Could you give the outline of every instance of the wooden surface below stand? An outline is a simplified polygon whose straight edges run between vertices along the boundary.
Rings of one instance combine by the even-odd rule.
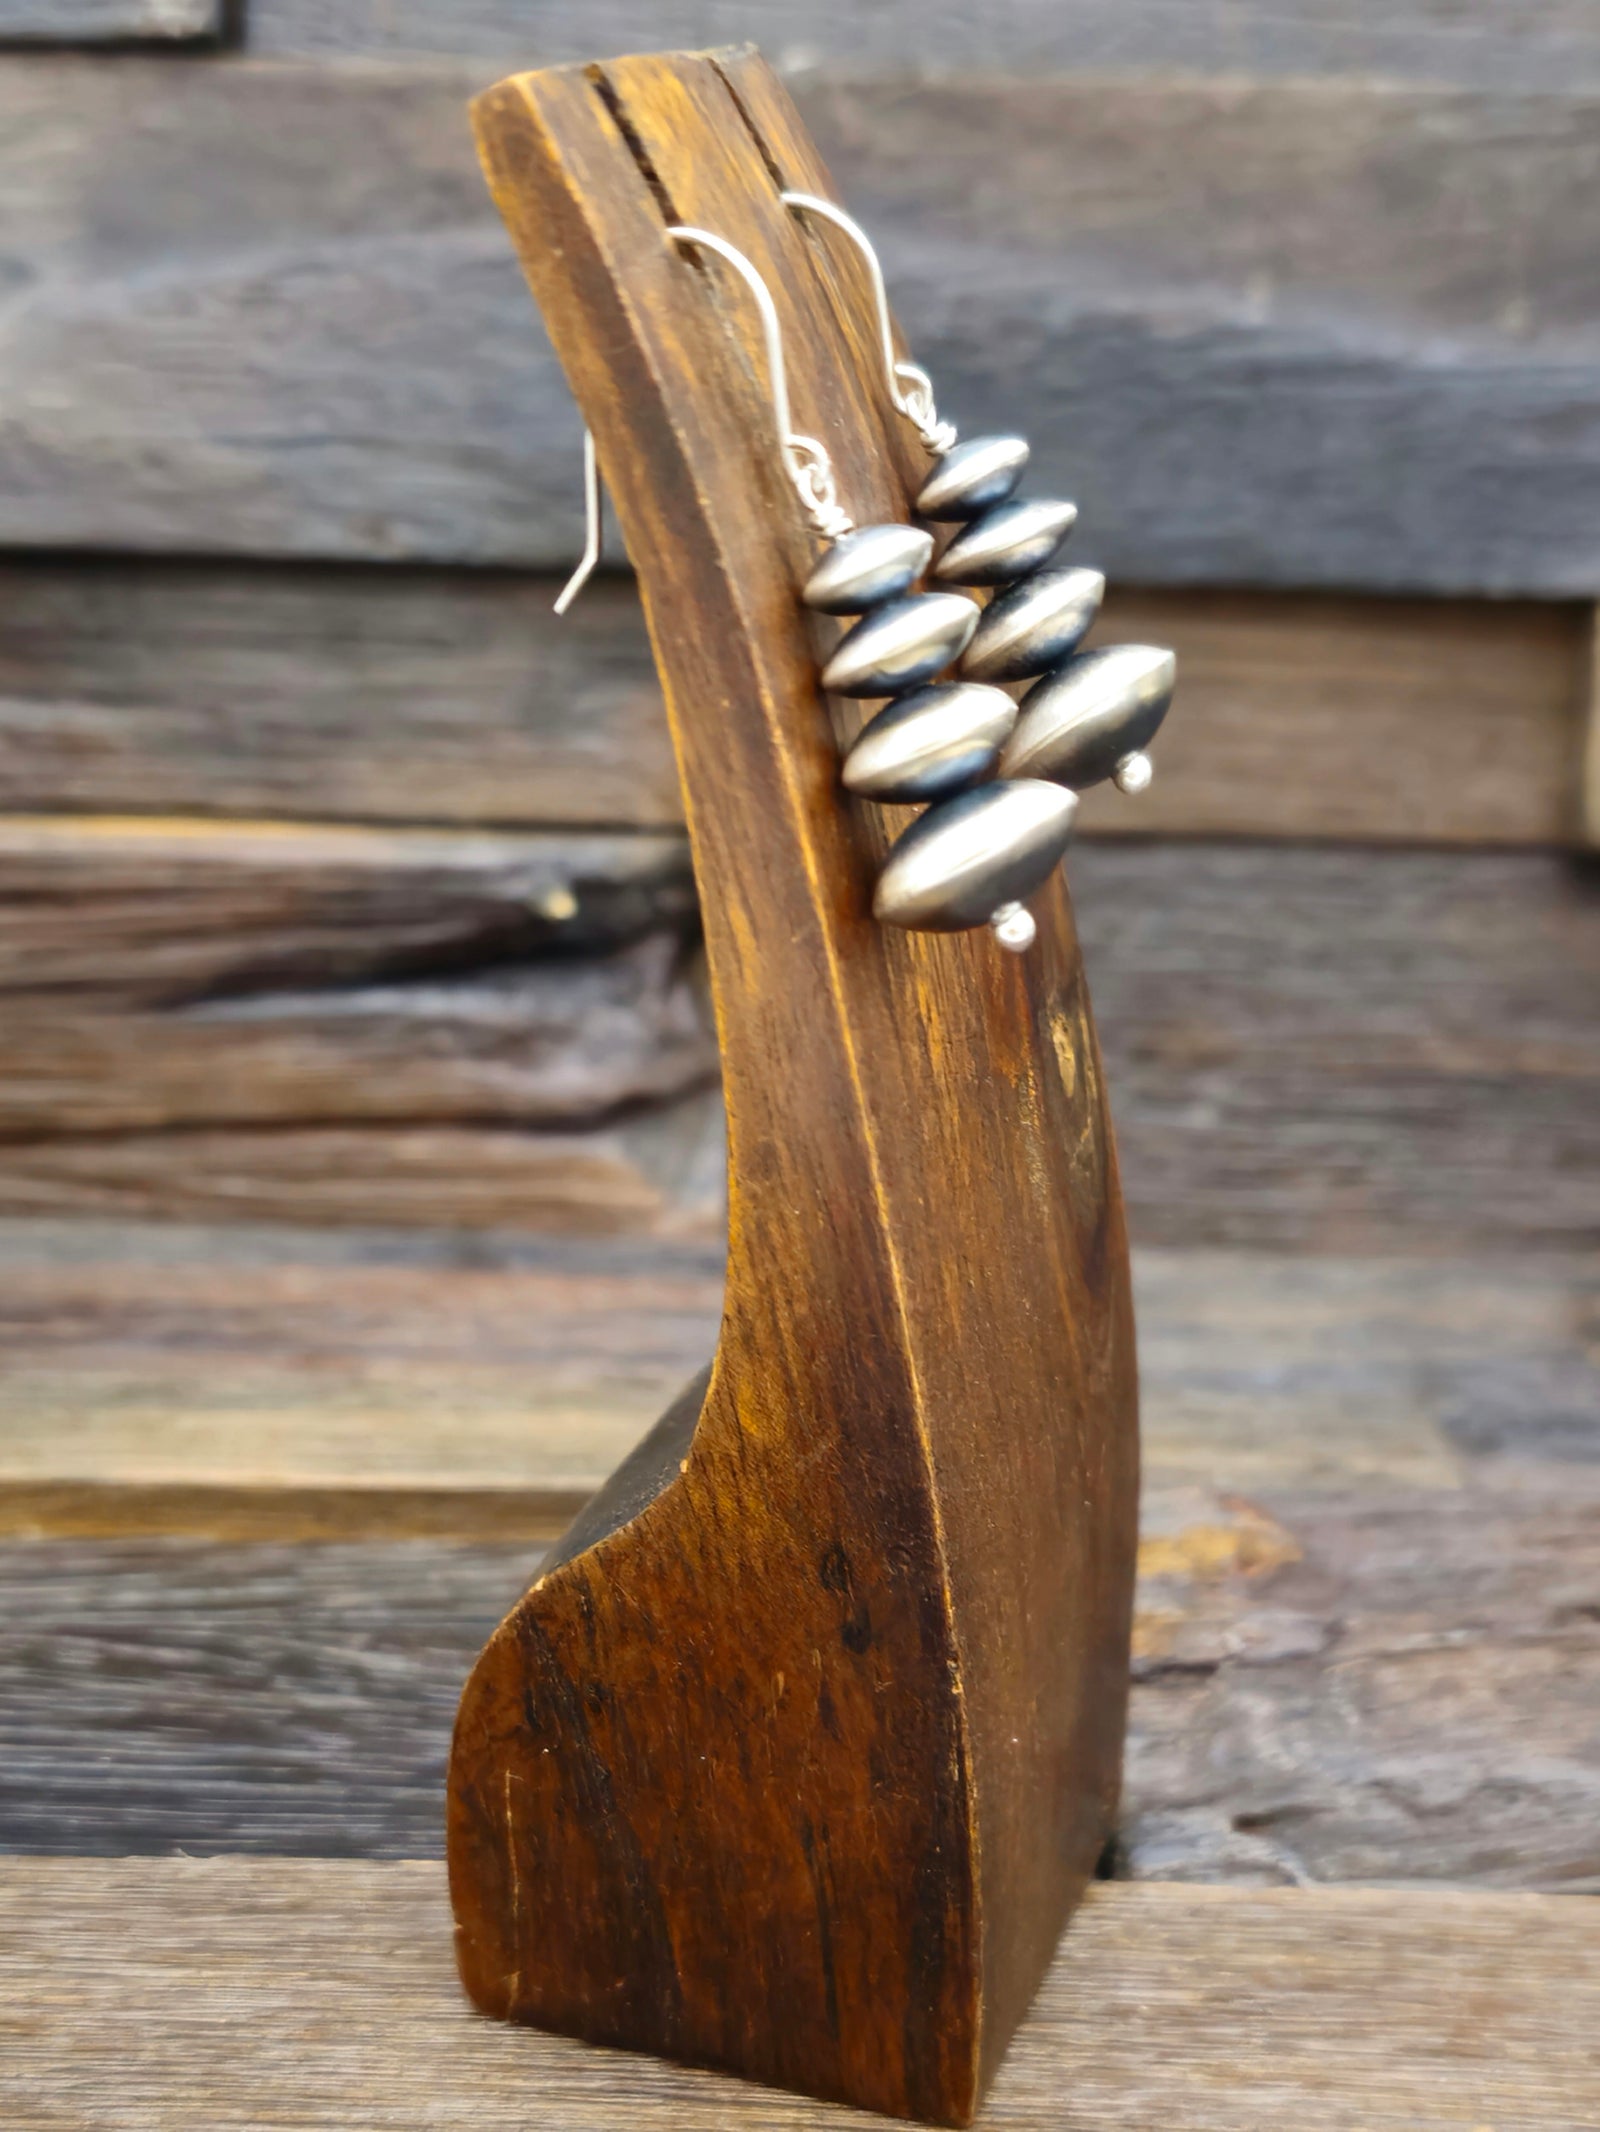
[[[451,1971],[443,1878],[436,1866],[224,1861],[11,1861],[0,1864],[0,2114],[11,2132],[298,2132],[529,2132],[875,2132],[883,2120],[474,2018]],[[1340,1890],[1252,1891],[1153,1886],[1097,1886],[1059,1952],[979,2123],[990,2132],[1367,2132],[1580,2132],[1595,2120],[1594,2036],[1600,2029],[1600,1906],[1572,1898]]]

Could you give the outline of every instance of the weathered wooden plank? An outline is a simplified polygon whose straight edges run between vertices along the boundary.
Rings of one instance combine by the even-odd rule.
[[[1588,671],[1583,692],[1582,738],[1579,778],[1578,834],[1583,847],[1592,850],[1600,849],[1600,607],[1592,615]]]
[[[1165,0],[1101,0],[1064,9],[1052,0],[1019,0],[977,13],[953,4],[862,8],[844,0],[601,0],[578,17],[558,0],[456,0],[448,10],[411,0],[254,0],[249,27],[252,48],[284,55],[483,53],[512,67],[585,60],[638,50],[706,47],[752,37],[778,67],[800,78],[821,62],[900,69],[910,48],[928,68],[1014,72],[1154,69],[1212,74],[1354,74],[1497,88],[1600,86],[1600,31],[1585,0],[1489,0],[1466,11],[1438,7],[1434,0],[1344,0],[1312,10],[1287,10],[1270,0],[1204,0],[1178,7]]]
[[[54,1000],[135,1005],[218,1002],[283,991],[522,967],[543,955],[604,950],[661,929],[693,931],[693,885],[681,836],[414,831],[283,821],[36,817],[0,816],[0,988],[13,1020]]]
[[[223,1126],[343,1127],[371,1120],[586,1125],[627,1104],[681,1095],[716,1078],[716,1048],[686,939],[694,904],[680,837],[520,837],[279,824],[9,817],[0,830],[0,1137]]]
[[[1191,1880],[1468,1882],[1527,1889],[1600,1891],[1600,1628],[1594,1620],[1600,1517],[1592,1460],[1538,1486],[1402,1490],[1387,1480],[1343,1492],[1147,1486],[1121,1845],[1126,1874]],[[424,1538],[284,1544],[243,1538],[3,1541],[0,1552],[0,1847],[31,1852],[241,1851],[398,1857],[439,1852],[445,1756],[461,1685],[483,1641],[537,1569],[540,1545],[491,1520],[472,1542]]]
[[[554,1536],[712,1352],[721,1306],[721,1246],[692,1239],[555,1240],[501,1232],[467,1242],[452,1234],[0,1221],[0,1533],[70,1536],[164,1533],[281,1539],[323,1535]],[[1153,1249],[1136,1254],[1146,1468],[1159,1487],[1344,1491],[1457,1486],[1488,1461],[1502,1475],[1585,1458],[1600,1429],[1600,1365],[1584,1343],[1600,1276],[1592,1260],[1356,1260]]]
[[[1600,1892],[1600,1635],[1594,1604],[1600,1568],[1600,1508],[1591,1431],[1588,1467],[1575,1469],[1559,1494],[1510,1498],[1386,1489],[1353,1492],[1340,1502],[1263,1489],[1214,1526],[1197,1499],[1149,1509],[1172,1525],[1171,1574],[1150,1531],[1134,1667],[1149,1680],[1129,1748],[1127,1840],[1140,1875],[1202,1879],[1448,1881]]]
[[[436,1848],[444,1746],[464,1671],[549,1537],[710,1350],[720,1303],[720,1252],[697,1243],[546,1243],[528,1237],[0,1224],[0,1447],[0,1843],[14,1847],[288,1849],[397,1855]],[[1125,1848],[1134,1874],[1239,1879],[1465,1879],[1528,1887],[1600,1887],[1600,1636],[1592,1598],[1600,1563],[1600,1392],[1592,1341],[1594,1261],[1373,1261],[1157,1251],[1138,1255],[1146,1477]]]
[[[455,1983],[443,1875],[423,1864],[11,1860],[0,1871],[9,2031],[0,2089],[17,2132],[46,2132],[68,2109],[76,2126],[146,2132],[249,2123],[369,2131],[415,2124],[419,2092],[439,2132],[524,2132],[532,2097],[546,2132],[610,2132],[614,2126],[870,2130],[883,2120],[472,2017]],[[1290,2113],[1299,2132],[1455,2132],[1473,2125],[1570,2132],[1590,2114],[1600,1926],[1596,1907],[1544,1898],[1371,1890],[1233,1891],[1097,1886],[1061,1947],[980,2121],[987,2127],[1059,2127],[1064,2095],[1081,2132],[1118,2132],[1157,2121],[1172,2132],[1278,2132]]]
[[[1560,861],[1536,856],[1172,846],[1085,845],[1068,861],[1116,1115],[1134,1235],[1143,1242],[1276,1242],[1319,1249],[1451,1248],[1472,1237],[1576,1242],[1594,1237],[1600,1110],[1594,1100],[1600,991],[1594,879]]]
[[[1098,842],[1081,845],[1069,865],[1115,1107],[1133,1230],[1144,1243],[1229,1242],[1327,1250],[1453,1249],[1465,1243],[1574,1246],[1595,1234],[1600,1022],[1594,880],[1553,855]],[[0,1142],[0,1212],[156,1212],[315,1220],[620,1225],[686,1218],[673,1177],[693,1176],[696,1219],[714,1219],[716,1134],[698,1097],[587,1135],[467,1127],[458,1108],[479,1069],[459,1069],[451,1115],[362,1127],[383,1095],[347,1099],[344,1116],[293,1121],[273,1096],[271,1017],[251,1064],[242,1020],[229,1025],[241,1076],[259,1074],[263,1093],[231,1101],[281,1111],[271,1127],[215,1123],[215,1109],[157,1128],[29,1132]],[[37,989],[51,981],[106,986],[104,1116],[143,1100],[138,1046],[118,1040],[114,1001],[195,992],[218,970],[267,972],[284,991],[295,954],[364,967],[383,911],[394,941],[472,943],[480,974],[516,966],[491,939],[500,918],[521,938],[497,885],[539,839],[484,839],[489,861],[417,893],[429,874],[394,872],[391,832],[317,832],[304,848],[345,853],[364,836],[378,858],[347,903],[327,889],[343,876],[264,868],[220,913],[211,900],[232,832],[214,825],[194,837],[192,874],[180,839],[103,837],[0,829],[14,857],[12,941],[0,953],[15,988],[0,1028],[0,1058],[39,1060],[27,1034],[62,1003]],[[439,1100],[444,1068],[415,1058],[403,1017],[392,1028],[386,1056]],[[643,1085],[659,1068],[641,1045],[628,1069]],[[80,1049],[75,1101],[88,1106],[88,1061]],[[419,849],[471,849],[440,834]],[[669,994],[662,1026],[681,1028]]]
[[[708,1009],[677,937],[661,932],[601,958],[554,959],[477,974],[395,978],[321,988],[287,989],[169,1008],[136,1006],[119,1012],[65,998],[10,1011],[0,1048],[0,1138],[203,1127],[358,1126],[429,1119],[441,1123],[589,1126],[628,1105],[678,1097],[716,1081],[719,1060]]]
[[[1064,77],[1007,81],[966,71],[945,81],[800,76],[799,97],[847,195],[879,236],[905,326],[965,424],[1026,422],[1042,483],[1070,482],[1084,508],[1083,553],[1130,579],[1591,595],[1599,581],[1594,155],[1600,104],[1593,96],[1326,82]],[[65,58],[0,74],[0,253],[16,293],[0,373],[10,420],[0,458],[0,539],[15,544],[559,564],[576,548],[576,417],[533,325],[472,161],[461,110],[483,64],[246,64],[196,72],[128,59],[107,79]],[[103,210],[108,169],[119,171],[114,215]]]
[[[0,0],[0,46],[15,44],[79,45],[216,41],[224,34],[223,0]]]
[[[278,1539],[308,1534],[554,1537],[712,1351],[722,1302],[721,1242],[544,1240],[501,1232],[466,1241],[451,1234],[22,1222],[0,1225],[0,1320],[8,1361],[0,1387],[0,1532],[173,1532]]]
[[[564,622],[552,615],[553,581],[494,573],[37,562],[0,569],[0,805],[27,810],[190,811],[428,822],[678,826],[682,812],[661,699],[632,582],[599,580]],[[1556,677],[1531,665],[1515,688],[1542,701]]]
[[[663,712],[632,585],[601,579],[564,621],[550,614],[551,580],[498,574],[70,562],[0,568],[0,805],[22,810],[197,811],[469,823],[669,826],[682,819]],[[1097,636],[1173,643],[1182,663],[1181,711],[1162,736],[1158,782],[1135,809],[1103,789],[1087,795],[1087,832],[1343,836],[1519,844],[1567,842],[1577,834],[1575,796],[1588,663],[1588,611],[1582,607],[1113,590]]]
[[[713,1237],[724,1227],[724,1132],[720,1101],[712,1092],[657,1109],[641,1108],[595,1129],[548,1131],[454,1125],[211,1127],[109,1133],[0,1142],[0,1212],[98,1214],[325,1223],[442,1224],[468,1229],[529,1228],[581,1235],[658,1232]]]
[[[1082,819],[1086,833],[1273,836],[1519,845],[1566,845],[1578,838],[1574,785],[1589,610],[1500,603],[1446,603],[1112,589],[1095,641],[1128,639],[1170,644],[1179,652],[1182,687],[1179,710],[1162,730],[1157,778],[1134,811],[1107,787],[1087,794]]]

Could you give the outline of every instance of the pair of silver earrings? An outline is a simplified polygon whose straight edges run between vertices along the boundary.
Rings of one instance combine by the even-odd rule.
[[[914,502],[919,518],[956,529],[935,560],[935,535],[923,526],[888,523],[857,527],[839,504],[830,455],[791,423],[781,331],[769,288],[748,258],[716,233],[679,224],[667,232],[680,246],[710,250],[738,272],[756,302],[763,326],[780,455],[810,528],[829,544],[800,592],[812,610],[856,619],[820,670],[823,690],[856,699],[889,698],[847,750],[840,777],[848,790],[877,802],[926,803],[926,810],[893,845],[876,884],[873,908],[878,921],[911,930],[958,931],[988,925],[1002,946],[1023,953],[1037,935],[1025,901],[1052,873],[1068,846],[1082,788],[1110,779],[1129,795],[1145,790],[1153,773],[1146,751],[1170,705],[1177,671],[1171,651],[1132,643],[1081,651],[1105,593],[1100,572],[1054,565],[1078,514],[1073,503],[1016,497],[1030,446],[1016,434],[959,441],[954,426],[939,419],[928,374],[896,356],[882,267],[864,230],[831,201],[787,191],[781,201],[793,214],[823,218],[857,246],[871,278],[889,398],[935,461]],[[564,614],[600,560],[602,495],[592,436],[585,436],[587,537],[583,557],[555,605]],[[992,592],[985,607],[949,586]],[[1001,684],[1032,682],[1019,701]],[[939,589],[914,589],[926,574]],[[958,678],[938,678],[959,661]]]

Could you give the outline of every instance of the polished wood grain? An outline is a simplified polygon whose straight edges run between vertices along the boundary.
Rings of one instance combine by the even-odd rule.
[[[546,2026],[734,2068],[790,2088],[953,2124],[969,2121],[1107,1836],[1118,1788],[1136,1515],[1136,1414],[1126,1244],[1098,1060],[1064,888],[1042,900],[1041,951],[1009,965],[985,936],[898,935],[871,922],[867,889],[886,840],[881,811],[837,798],[837,731],[815,686],[819,647],[794,593],[815,552],[777,467],[754,308],[665,237],[673,219],[711,226],[751,253],[780,306],[799,425],[825,437],[860,521],[901,514],[919,467],[862,383],[864,319],[800,229],[769,212],[775,178],[828,187],[786,96],[754,56],[629,61],[517,78],[475,107],[487,174],[597,441],[636,566],[668,702],[701,898],[729,1116],[730,1246],[724,1325],[707,1391],[671,1410],[637,1461],[492,1640],[463,1698],[451,1768],[450,1858],[463,1979],[480,2005]]]
[[[83,2132],[183,2132],[225,2124],[317,2126],[319,2132],[401,2132],[425,2113],[440,2132],[526,2132],[532,2110],[545,2132],[694,2132],[711,2123],[734,2132],[869,2132],[878,2119],[819,2107],[743,2084],[471,2019],[449,1977],[442,1877],[433,1865],[158,1861],[8,1861],[0,1870],[0,1961],[9,2023],[0,2099],[16,2132],[55,2132],[64,2096]],[[1269,1891],[1097,1886],[1059,1952],[982,2120],[994,2132],[1058,2132],[1065,2107],[1081,2132],[1280,2132],[1290,2111],[1298,2132],[1460,2132],[1464,2126],[1571,2132],[1592,2116],[1600,1909],[1555,1898],[1372,1890]]]
[[[38,560],[0,569],[0,807],[29,812],[204,814],[539,827],[676,826],[683,816],[661,699],[634,586],[620,575],[599,578],[564,619],[550,612],[556,581],[517,573]],[[1085,795],[1082,834],[1275,836],[1508,845],[1564,845],[1578,837],[1577,785],[1588,692],[1590,612],[1582,606],[1112,588],[1096,637],[1172,644],[1183,675],[1182,713],[1162,733],[1157,781],[1133,808],[1107,786]]]

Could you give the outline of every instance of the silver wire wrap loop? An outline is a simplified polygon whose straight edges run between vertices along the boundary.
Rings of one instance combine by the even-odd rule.
[[[772,296],[762,276],[746,256],[725,239],[707,230],[682,225],[669,227],[668,234],[680,244],[707,248],[736,269],[756,302],[764,334],[772,400],[782,459],[812,529],[826,539],[836,539],[853,530],[854,522],[839,504],[831,459],[822,444],[793,429],[780,325]]]
[[[870,275],[888,393],[895,410],[912,423],[928,452],[941,458],[957,442],[958,432],[954,424],[942,420],[937,413],[931,379],[919,365],[896,357],[892,322],[882,268],[875,249],[862,227],[835,203],[809,193],[785,191],[779,197],[792,212],[818,215],[848,236],[860,252]]]

